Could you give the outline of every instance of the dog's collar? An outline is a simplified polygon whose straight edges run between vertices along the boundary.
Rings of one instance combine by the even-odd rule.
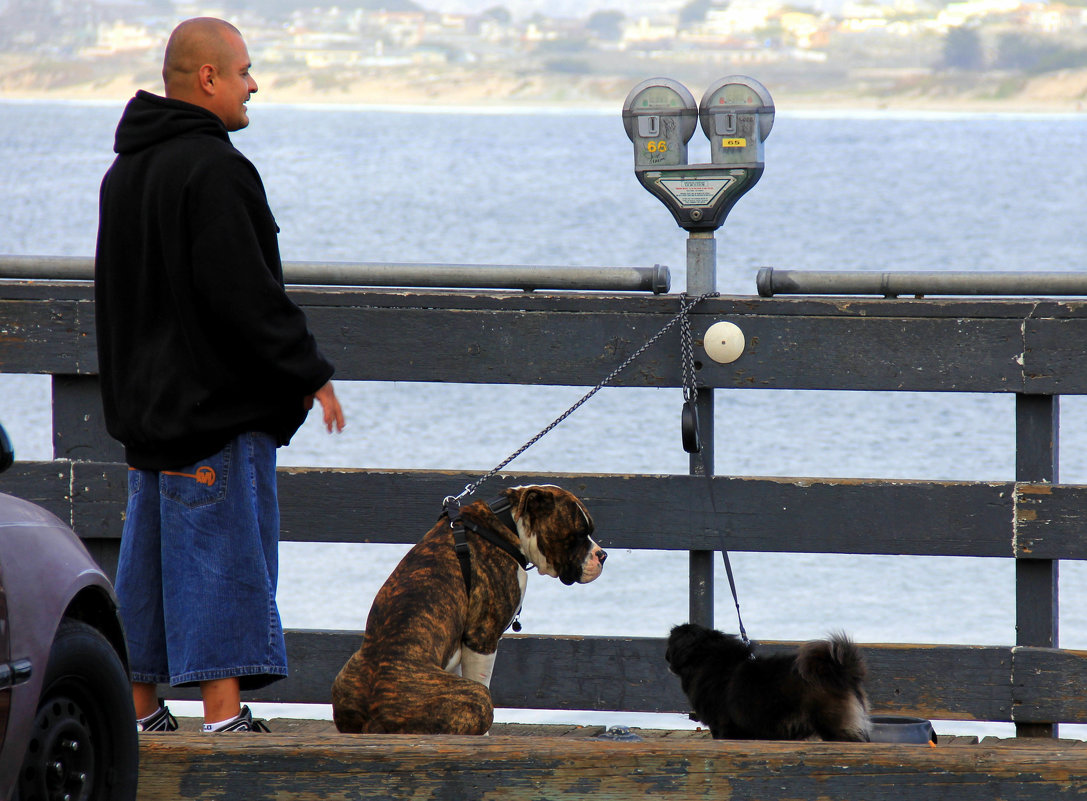
[[[512,505],[508,497],[504,495],[487,502],[487,505],[500,522],[508,528],[515,534],[517,533],[517,527],[512,515]]]
[[[523,570],[529,570],[532,565],[518,548],[492,529],[469,520],[462,519],[461,523],[466,528],[499,548],[516,561]]]

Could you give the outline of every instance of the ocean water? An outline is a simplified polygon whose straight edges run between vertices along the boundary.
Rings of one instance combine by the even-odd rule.
[[[251,126],[232,138],[260,169],[280,228],[283,259],[562,265],[669,265],[675,292],[684,290],[685,236],[664,208],[638,185],[618,109],[601,112],[432,110],[262,106],[258,96],[250,106]],[[718,290],[753,296],[757,269],[1069,270],[1084,269],[1087,116],[819,113],[780,109],[766,148],[766,170],[760,183],[738,203],[718,235]],[[1014,478],[1014,398],[966,394],[730,390],[716,392],[716,473],[737,475],[1006,480]],[[733,557],[745,624],[754,639],[805,639],[843,628],[859,641],[1006,645],[1014,642],[1014,568],[1009,560],[736,553]],[[585,389],[339,382],[349,428],[330,438],[313,419],[280,454],[281,465],[489,470],[573,404]],[[0,254],[91,256],[94,247],[98,182],[111,160],[112,136],[122,105],[0,101]],[[573,588],[532,575],[522,621],[528,633],[660,636],[687,617],[687,559],[685,553],[613,551],[601,580]],[[679,390],[606,389],[517,460],[511,469],[574,472],[686,473],[688,461],[679,441]],[[283,544],[280,609],[289,627],[362,629],[373,595],[404,548]],[[48,383],[43,377],[0,375],[0,415],[24,460],[50,458]],[[1087,649],[1087,573],[1081,563],[1061,564],[1061,645]],[[1061,481],[1087,483],[1087,404],[1068,396],[1061,405]],[[716,624],[735,630],[735,616],[721,564],[717,565]],[[630,725],[689,725],[680,716],[621,716]],[[1010,726],[946,724],[937,730],[1008,734]],[[509,712],[505,719],[570,720],[570,714]],[[699,132],[691,144],[691,162],[709,160]],[[609,716],[584,712],[574,722],[604,722]]]

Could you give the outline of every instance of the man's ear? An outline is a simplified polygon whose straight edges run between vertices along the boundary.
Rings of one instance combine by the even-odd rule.
[[[214,81],[218,77],[215,67],[209,64],[203,64],[198,71],[198,81],[200,89],[209,95],[215,94]]]

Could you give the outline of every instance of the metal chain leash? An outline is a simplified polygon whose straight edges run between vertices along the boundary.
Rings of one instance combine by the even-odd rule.
[[[678,322],[682,322],[686,330],[685,348],[691,353],[690,359],[684,357],[684,392],[686,398],[687,364],[693,361],[693,352],[690,340],[690,324],[688,315],[699,303],[708,298],[720,296],[718,292],[710,292],[700,295],[687,303],[687,294],[680,295],[681,309],[667,324],[572,406],[540,432],[514,452],[497,466],[474,482],[467,484],[462,492],[455,496],[447,496],[443,501],[443,507],[448,511],[450,506],[458,508],[462,499],[475,493],[480,486],[497,474],[566,419],[599,391],[606,386],[656,342]]]
[[[683,397],[686,402],[693,402],[697,397],[698,390],[694,375],[694,362],[693,343],[690,320],[688,311],[702,298],[698,298],[684,310],[680,324],[681,346],[681,358],[683,370]],[[684,300],[687,295],[681,295]]]

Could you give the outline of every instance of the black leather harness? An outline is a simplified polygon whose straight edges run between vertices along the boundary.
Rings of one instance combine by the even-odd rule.
[[[499,548],[517,562],[523,570],[528,571],[532,566],[522,552],[498,532],[487,526],[462,518],[460,511],[460,504],[451,498],[452,503],[447,502],[446,513],[449,517],[450,525],[453,533],[454,545],[467,593],[470,595],[472,587],[472,573],[470,549],[467,542],[466,531],[470,531]],[[516,524],[512,517],[511,504],[504,495],[487,503],[488,508],[507,528],[516,533]],[[511,625],[514,631],[520,631],[521,627],[516,615]]]

